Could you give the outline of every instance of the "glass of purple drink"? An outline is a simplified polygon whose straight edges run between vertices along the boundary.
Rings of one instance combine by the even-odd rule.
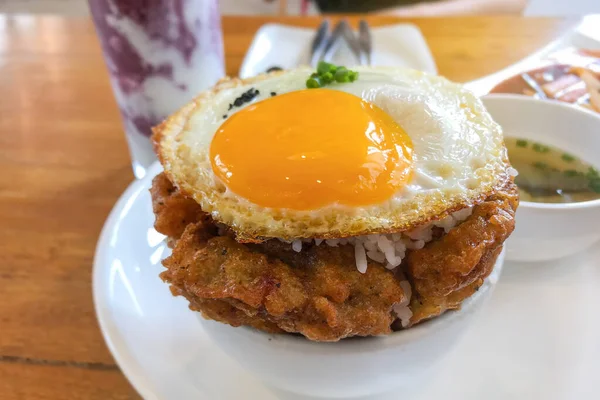
[[[223,43],[217,0],[89,0],[90,8],[103,51],[115,97],[120,109],[132,159],[133,172],[137,178],[144,177],[147,168],[155,159],[150,140],[151,128],[189,101],[201,91],[212,85],[224,75]]]

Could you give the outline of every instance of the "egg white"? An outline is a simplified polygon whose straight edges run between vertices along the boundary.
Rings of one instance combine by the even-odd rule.
[[[213,90],[206,92],[156,128],[154,138],[157,151],[167,173],[175,185],[192,197],[217,220],[230,226],[237,232],[239,240],[256,240],[269,237],[288,239],[317,237],[334,238],[365,234],[403,231],[432,220],[443,218],[449,213],[481,201],[509,179],[507,159],[501,129],[492,119],[478,98],[460,86],[440,77],[402,68],[356,67],[360,78],[353,83],[335,84],[328,87],[358,96],[382,108],[406,131],[413,141],[413,177],[410,183],[383,203],[359,207],[352,207],[335,204],[308,211],[268,208],[256,205],[228,189],[213,173],[209,156],[210,142],[224,119],[248,105],[271,97],[271,91],[279,94],[305,89],[305,81],[312,71],[306,68],[264,75],[246,80],[233,79],[221,82]],[[252,87],[260,92],[252,102],[230,109],[230,103]]]

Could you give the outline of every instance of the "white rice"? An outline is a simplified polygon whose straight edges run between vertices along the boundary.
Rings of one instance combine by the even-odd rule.
[[[405,299],[401,302],[394,305],[393,308],[394,311],[400,320],[402,327],[406,327],[408,325],[413,314],[409,307],[410,301],[412,295],[412,291],[410,283],[406,280],[401,280],[400,285],[403,290],[405,295]]]
[[[355,256],[357,269],[362,273],[366,272],[369,259],[379,263],[385,264],[386,268],[393,270],[400,265],[406,254],[406,249],[420,249],[433,239],[433,227],[443,228],[446,233],[469,217],[472,213],[472,207],[468,207],[453,213],[442,219],[407,232],[388,234],[376,234],[337,239],[297,239],[292,242],[293,251],[299,252],[303,249],[301,244],[314,242],[317,246],[323,243],[331,247],[337,247],[341,245],[352,244],[355,248]]]
[[[300,252],[302,249],[302,240],[297,239],[292,242],[292,249],[297,252]]]
[[[355,246],[355,257],[358,270],[362,273],[365,273],[367,268],[367,257],[364,246]]]

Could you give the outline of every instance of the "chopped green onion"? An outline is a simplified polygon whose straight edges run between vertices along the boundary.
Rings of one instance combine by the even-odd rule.
[[[317,72],[312,73],[306,83],[307,88],[319,88],[335,82],[340,83],[355,82],[358,78],[358,72],[349,70],[343,66],[337,66],[333,64],[321,61],[317,67]]]
[[[596,193],[600,193],[600,178],[598,178],[590,180],[589,184],[589,188]]]
[[[321,87],[321,83],[319,78],[317,77],[310,77],[306,82],[307,89],[308,88],[319,88]]]
[[[322,75],[328,72],[333,73],[331,74],[335,73],[338,68],[338,67],[333,64],[328,63],[323,61],[322,61],[318,63],[317,70],[318,75]]]
[[[546,153],[550,151],[550,148],[548,147],[538,143],[534,143],[533,146],[533,150],[540,153]]]
[[[568,177],[576,177],[580,175],[580,173],[578,171],[574,170],[565,170],[564,173],[565,176]]]
[[[548,165],[546,163],[537,161],[539,162],[537,162],[533,163],[533,166],[538,169],[542,170],[546,170],[548,169]]]
[[[349,71],[346,68],[342,67],[337,70],[335,74],[335,78],[336,82],[341,83],[350,81],[349,75]]]
[[[334,76],[331,72],[327,72],[323,74],[322,74],[320,78],[323,83],[326,84],[332,83],[334,80]]]
[[[565,162],[572,162],[576,160],[576,158],[570,154],[566,153],[563,153],[561,157]]]
[[[523,139],[517,139],[516,143],[517,147],[519,147],[526,148],[528,145],[528,141]]]
[[[600,179],[600,175],[598,171],[593,167],[590,167],[586,175],[590,180],[596,179]]]

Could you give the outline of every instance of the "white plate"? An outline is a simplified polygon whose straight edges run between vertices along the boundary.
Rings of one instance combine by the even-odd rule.
[[[600,15],[592,15],[586,17],[576,26],[560,37],[524,59],[500,71],[476,80],[466,83],[465,87],[472,91],[479,96],[485,95],[499,83],[519,73],[542,66],[541,62],[549,55],[558,51],[572,47],[595,50],[600,50],[600,30],[597,28],[600,23]]]
[[[598,375],[600,368],[600,246],[586,253],[557,262],[540,264],[507,264],[490,303],[442,365],[437,378],[413,390],[409,398],[419,400],[521,400],[542,399],[547,400],[600,399]],[[160,165],[150,167],[147,177],[132,184],[119,200],[107,220],[97,247],[93,277],[93,288],[96,311],[105,340],[123,372],[145,399],[178,400],[300,399],[300,397],[267,388],[231,360],[209,341],[200,323],[183,299],[172,297],[167,286],[157,276],[163,270],[159,261],[169,253],[162,238],[152,227],[153,217],[149,192],[151,177],[160,171]],[[386,400],[409,397],[403,392],[368,398]]]
[[[262,73],[272,66],[279,66],[286,69],[305,64],[309,64],[309,50],[311,42],[315,33],[314,29],[301,28],[275,24],[266,24],[258,30],[246,55],[239,73],[240,77],[245,78]],[[432,73],[437,73],[436,65],[425,40],[419,29],[411,24],[397,24],[383,27],[372,28],[373,52],[372,60],[373,65],[402,66],[416,69]],[[339,49],[332,61],[342,65],[353,65],[358,62],[352,57],[347,45],[342,41]]]

